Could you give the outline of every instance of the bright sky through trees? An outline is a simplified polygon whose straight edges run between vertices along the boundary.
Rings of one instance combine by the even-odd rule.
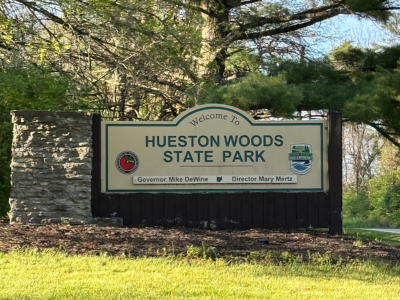
[[[319,57],[324,56],[331,52],[335,48],[339,46],[344,42],[347,41],[351,42],[354,46],[364,48],[371,48],[377,44],[383,46],[393,46],[398,44],[398,38],[392,33],[381,25],[376,22],[371,20],[358,18],[353,15],[345,15],[341,16],[337,16],[331,20],[327,20],[324,24],[320,23],[313,26],[313,29],[317,31],[315,37],[309,37],[304,39],[306,45],[311,46],[309,55],[313,57]],[[321,32],[317,30],[324,26],[326,34],[330,38],[321,39]]]

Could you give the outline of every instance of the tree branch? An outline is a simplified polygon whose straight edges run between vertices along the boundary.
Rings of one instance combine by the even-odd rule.
[[[320,17],[326,14],[331,12],[332,9],[338,8],[342,5],[338,4],[334,4],[336,5],[331,5],[318,8],[319,9],[310,10],[295,14],[290,16],[284,17],[274,17],[270,18],[264,17],[258,18],[257,20],[240,26],[240,30],[242,31],[262,26],[268,24],[275,24],[284,23],[292,21],[310,19]]]
[[[145,79],[152,82],[162,85],[168,86],[173,88],[177,90],[181,90],[182,88],[182,86],[177,85],[171,82],[165,80],[161,80],[159,79],[155,76],[150,77],[146,76],[141,76]]]
[[[63,26],[64,28],[71,29],[78,34],[83,36],[87,36],[103,45],[106,44],[115,47],[115,45],[105,41],[98,37],[94,36],[88,32],[73,25],[65,21],[59,17],[46,10],[41,7],[32,4],[37,4],[34,2],[30,2],[23,0],[14,0],[26,6],[27,8],[32,10],[45,16],[51,20],[52,21],[58,24]],[[104,47],[106,51],[111,53],[108,48]]]
[[[263,0],[253,0],[243,1],[243,2],[240,0],[233,0],[235,1],[230,1],[230,3],[226,6],[229,8],[234,8],[250,4],[260,2]]]
[[[339,7],[343,5],[343,3],[336,3],[338,4],[333,4],[325,6],[317,7],[307,10],[303,11],[303,12],[297,14],[317,13],[325,11],[331,9]]]
[[[378,9],[366,11],[360,11],[361,13],[364,12],[381,11],[394,10],[400,10],[400,7],[387,7],[379,9]]]
[[[397,141],[392,137],[385,131],[376,124],[374,123],[370,123],[367,125],[369,125],[379,132],[379,133],[387,139],[393,144],[400,149],[400,143]]]
[[[286,33],[294,31],[311,26],[312,25],[325,20],[331,18],[340,14],[344,14],[345,12],[341,10],[334,10],[325,14],[312,19],[306,22],[294,25],[258,32],[254,32],[248,33],[244,32],[231,38],[230,40],[231,42],[236,41],[248,39],[254,39],[262,37],[269,36]]]
[[[245,49],[237,49],[237,50],[230,52],[227,54],[227,57],[230,57],[237,53],[238,53],[244,50]]]
[[[164,100],[168,101],[172,101],[172,103],[179,104],[185,107],[185,105],[176,97],[171,96],[167,94],[161,90],[154,87],[149,87],[139,84],[133,84],[132,86],[136,88],[140,89],[148,93],[162,97]]]
[[[178,0],[179,1],[173,0],[165,0],[166,2],[182,7],[200,12],[209,16],[213,18],[217,18],[217,15],[212,12],[206,10],[202,8],[195,5],[182,3],[182,2]]]

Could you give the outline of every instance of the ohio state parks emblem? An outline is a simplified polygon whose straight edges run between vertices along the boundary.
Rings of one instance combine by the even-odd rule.
[[[290,165],[290,167],[292,172],[299,175],[307,174],[311,169],[311,163],[313,159],[313,157],[311,145],[307,144],[295,144],[290,146],[291,151],[289,155]]]
[[[129,174],[133,173],[138,169],[139,165],[139,161],[138,157],[134,152],[130,151],[123,151],[117,156],[116,161],[116,166],[119,171],[124,174]]]

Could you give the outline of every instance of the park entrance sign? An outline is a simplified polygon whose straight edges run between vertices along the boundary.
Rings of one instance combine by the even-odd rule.
[[[312,121],[255,121],[245,112],[233,107],[224,105],[202,105],[191,109],[178,116],[174,121],[164,122],[117,122],[103,121],[101,129],[102,152],[102,193],[140,193],[182,192],[186,193],[217,192],[244,192],[248,191],[259,192],[324,192],[328,190],[328,122],[324,120]]]
[[[337,112],[328,112],[327,120],[262,122],[253,120],[247,113],[233,107],[222,105],[204,105],[190,109],[169,122],[116,122],[102,121],[101,115],[87,112],[43,111],[13,111],[14,135],[12,149],[12,187],[10,199],[10,221],[25,224],[37,224],[60,223],[64,218],[71,224],[85,224],[137,226],[180,226],[213,229],[286,228],[329,228],[329,233],[342,233],[342,115]]]

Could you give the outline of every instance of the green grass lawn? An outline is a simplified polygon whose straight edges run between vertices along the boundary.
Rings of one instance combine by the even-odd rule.
[[[231,264],[227,261],[219,260],[178,258],[141,258],[135,259],[100,256],[69,256],[63,253],[50,251],[44,252],[27,251],[4,254],[0,253],[0,299],[178,299],[381,299],[400,299],[400,267],[356,261],[346,264],[317,262],[313,264],[291,263],[277,265],[265,263],[241,263]]]
[[[372,221],[359,218],[353,218],[345,217],[343,220],[344,234],[360,238],[361,239],[367,239],[375,242],[379,242],[391,245],[400,245],[400,235],[398,234],[387,233],[369,230],[364,230],[359,228],[381,228],[381,226]],[[383,226],[383,228],[387,228],[387,226]]]
[[[400,244],[400,234],[397,234],[381,232],[376,231],[359,229],[355,228],[345,228],[344,231],[345,234],[348,235],[360,238],[361,239],[367,239],[376,242],[383,243],[391,245],[395,245],[399,246]]]
[[[344,217],[343,220],[343,227],[346,228],[381,228],[379,227],[387,228],[387,226],[382,226],[382,224],[377,224],[377,222],[374,222],[370,220],[360,218],[352,217]]]

